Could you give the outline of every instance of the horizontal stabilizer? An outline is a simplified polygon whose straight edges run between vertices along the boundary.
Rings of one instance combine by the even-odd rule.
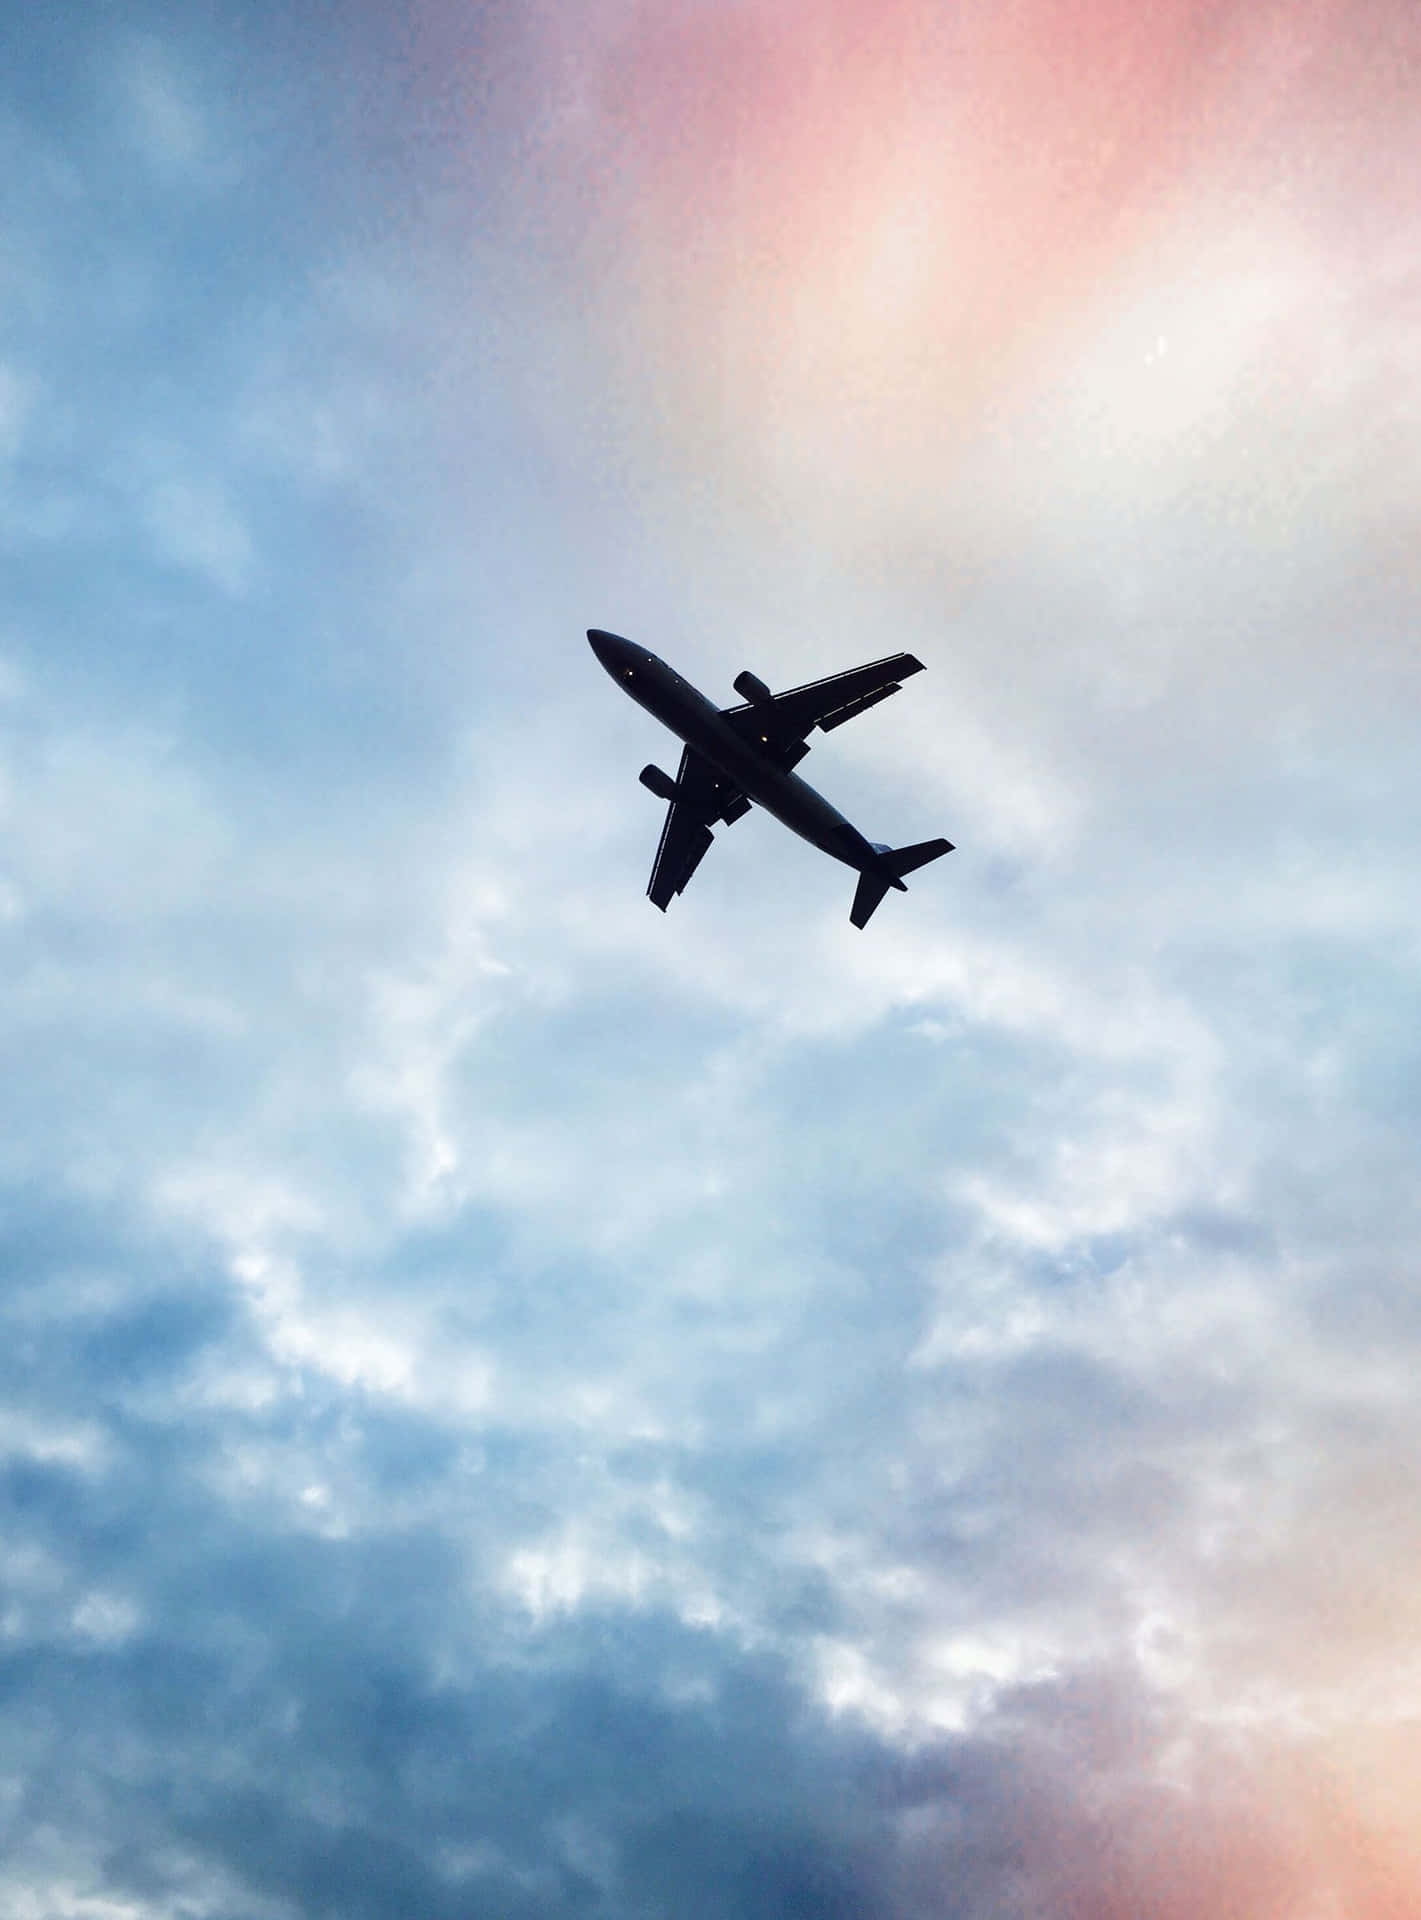
[[[851,924],[862,930],[891,886],[904,891],[903,877],[953,849],[953,844],[943,837],[897,849],[879,848],[876,865],[861,872],[850,913]]]
[[[942,855],[953,850],[953,843],[944,838],[938,838],[889,851],[884,858],[884,864],[889,867],[895,879],[899,879],[936,859]]]
[[[871,869],[860,874],[850,914],[851,923],[857,928],[862,929],[881,902],[889,887],[891,880],[885,875]]]

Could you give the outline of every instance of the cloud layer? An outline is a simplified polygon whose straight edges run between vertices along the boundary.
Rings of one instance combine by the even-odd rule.
[[[1403,10],[1351,0],[1265,22],[1254,8],[1054,11],[863,9],[417,11],[411,19],[146,15],[138,31],[38,23],[0,129],[17,203],[0,246],[0,505],[9,593],[0,638],[0,1069],[11,1095],[0,1170],[0,1906],[28,1920],[456,1915],[899,1919],[1420,1913],[1414,1246],[1417,1077],[1415,400],[1414,36]],[[589,623],[635,633],[726,700],[741,666],[781,686],[907,645],[930,667],[895,701],[824,741],[805,771],[871,833],[960,844],[858,936],[844,875],[752,813],[663,920],[640,897],[659,819],[634,770],[674,748],[610,690],[580,638]]]

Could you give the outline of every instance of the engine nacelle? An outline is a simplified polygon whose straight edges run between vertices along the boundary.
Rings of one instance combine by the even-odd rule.
[[[678,796],[679,789],[676,781],[660,767],[650,764],[643,768],[638,777],[641,784],[657,797],[668,802],[673,802]]]
[[[734,689],[747,702],[758,705],[772,699],[771,691],[765,683],[752,673],[747,670],[741,672],[733,682]]]

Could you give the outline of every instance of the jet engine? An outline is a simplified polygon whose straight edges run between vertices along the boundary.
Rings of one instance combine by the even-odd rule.
[[[765,683],[752,673],[747,670],[741,672],[732,683],[735,691],[749,703],[759,705],[772,699],[771,691]]]
[[[674,801],[678,796],[679,789],[676,781],[661,768],[652,763],[643,768],[638,777],[641,784],[657,797],[668,802]]]

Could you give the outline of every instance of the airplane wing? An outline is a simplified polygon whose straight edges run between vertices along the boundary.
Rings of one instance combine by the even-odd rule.
[[[722,778],[706,760],[686,746],[677,772],[677,795],[669,804],[648,887],[648,896],[663,913],[674,896],[682,893],[713,839],[711,825],[719,820],[731,824],[749,810],[750,803],[733,785]]]
[[[910,653],[899,653],[842,673],[798,687],[763,700],[724,710],[724,717],[746,736],[773,751],[783,765],[793,766],[807,749],[803,742],[816,726],[827,733],[898,691],[904,678],[923,670],[923,663]]]

